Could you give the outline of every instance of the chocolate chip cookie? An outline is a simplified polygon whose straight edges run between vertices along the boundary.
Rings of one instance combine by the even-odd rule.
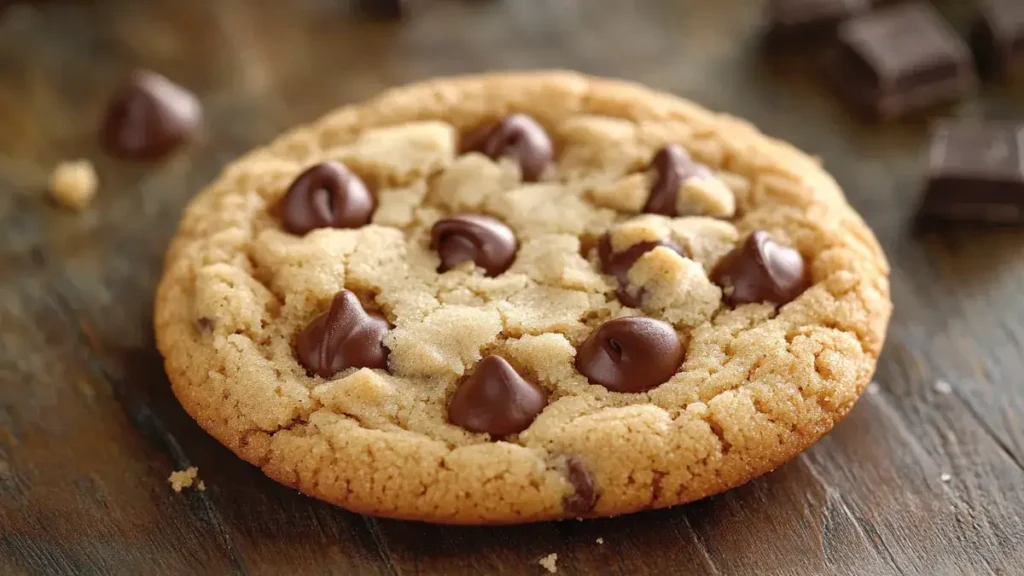
[[[437,80],[392,90],[360,105],[345,107],[234,162],[188,206],[171,246],[156,299],[155,330],[175,394],[198,423],[230,449],[278,481],[357,512],[446,523],[504,523],[611,515],[684,503],[737,486],[788,461],[827,432],[848,413],[873,373],[891,311],[886,260],[875,239],[818,161],[738,120],[638,85],[562,72],[487,75]]]

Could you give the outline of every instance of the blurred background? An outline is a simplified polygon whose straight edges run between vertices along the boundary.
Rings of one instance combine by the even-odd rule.
[[[946,226],[920,233],[914,225],[931,122],[940,117],[1024,120],[1024,89],[1019,81],[989,83],[959,104],[896,122],[872,122],[850,109],[827,82],[819,61],[829,42],[766,43],[765,3],[752,0],[408,0],[398,19],[377,16],[362,3],[328,0],[53,0],[8,4],[0,10],[0,573],[271,573],[300,569],[313,573],[542,573],[536,559],[558,552],[559,573],[760,573],[771,574],[1024,573],[1024,382],[1023,236],[1016,230]],[[201,432],[172,398],[152,336],[152,297],[166,247],[185,203],[229,161],[289,128],[393,86],[441,75],[558,67],[634,80],[740,117],[820,158],[879,237],[891,261],[895,314],[874,384],[845,423],[794,462],[739,489],[689,506],[608,520],[493,529],[450,528],[359,517],[277,486]],[[140,68],[156,71],[197,94],[204,109],[203,131],[194,143],[158,162],[129,162],[109,157],[99,147],[98,128],[111,96],[129,73]],[[100,180],[96,200],[83,212],[62,211],[46,198],[47,177],[56,164],[79,157],[92,161]],[[965,38],[977,8],[970,0],[932,2]],[[166,484],[169,472],[195,465],[210,488],[175,495]]]

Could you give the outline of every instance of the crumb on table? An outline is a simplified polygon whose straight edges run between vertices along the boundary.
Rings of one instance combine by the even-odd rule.
[[[557,561],[557,553],[552,553],[544,557],[539,560],[539,564],[545,568],[549,573],[557,573],[557,567],[556,565]]]
[[[91,163],[86,160],[65,161],[58,165],[50,175],[49,184],[50,193],[60,205],[75,210],[81,210],[87,207],[94,197],[98,186],[98,177]]]
[[[192,486],[196,479],[198,474],[198,468],[193,466],[181,471],[173,471],[168,479],[174,492],[181,492],[182,488],[187,488]],[[205,490],[205,485],[200,481],[198,489]]]
[[[599,544],[604,544],[604,539],[600,537],[596,539],[596,543]]]

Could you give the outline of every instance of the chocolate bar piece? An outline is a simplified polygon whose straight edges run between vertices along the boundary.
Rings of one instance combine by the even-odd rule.
[[[978,57],[979,63],[985,72],[996,77],[1024,76],[1024,0],[979,0],[980,14],[972,29],[971,36],[971,43]]]
[[[933,8],[923,3],[914,2],[884,9],[845,21],[838,29],[839,49],[830,69],[841,91],[854,102],[882,119],[896,118],[939,105],[953,103],[974,92],[977,82],[973,59],[967,46]]]
[[[983,123],[975,121],[947,121],[937,125],[932,138],[928,172],[920,214],[926,220],[956,221],[989,224],[1024,224],[1024,124]]]
[[[852,16],[868,12],[873,4],[872,0],[768,0],[767,9],[770,35],[792,37],[833,31],[838,23]]]

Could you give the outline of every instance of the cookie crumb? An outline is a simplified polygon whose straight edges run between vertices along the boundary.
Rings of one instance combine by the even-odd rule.
[[[943,483],[947,483],[951,481],[952,477],[949,473],[944,473],[940,475],[940,479]]]
[[[95,196],[98,185],[98,177],[91,163],[87,160],[63,161],[52,172],[49,179],[49,187],[51,195],[60,205],[77,211],[85,209]]]
[[[596,543],[599,544],[604,544],[604,539],[599,537],[599,538],[596,539]]]
[[[557,553],[552,553],[544,557],[539,560],[539,564],[545,568],[549,573],[557,573]]]
[[[198,472],[198,468],[193,466],[181,471],[173,471],[168,479],[174,492],[180,492],[185,488],[191,487],[197,478]],[[205,485],[200,480],[201,490],[205,489]]]
[[[934,386],[934,390],[941,394],[949,394],[952,392],[952,388],[951,384],[943,380],[938,380]]]
[[[204,481],[200,480],[195,488],[199,491],[204,491],[206,490],[206,486]]]

